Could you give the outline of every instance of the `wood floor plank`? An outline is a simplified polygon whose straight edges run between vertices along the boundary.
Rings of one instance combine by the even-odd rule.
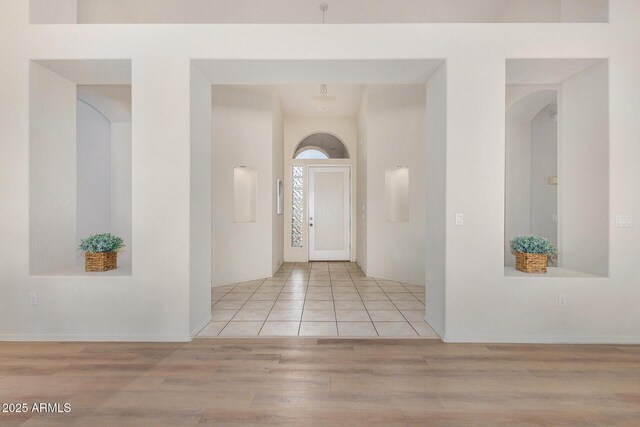
[[[242,411],[207,409],[201,420],[201,425],[226,426],[289,426],[293,427],[336,426],[346,427],[355,426],[387,427],[406,426],[405,416],[401,410],[375,410],[359,411],[355,410],[349,411],[339,410],[331,411],[307,409],[293,409],[284,411],[280,409],[251,409],[247,411]]]
[[[126,426],[201,425],[365,426],[568,425],[640,425],[640,346],[514,345],[450,344],[429,340],[413,340],[281,338],[219,339],[198,339],[191,343],[3,343],[0,347],[0,402],[68,402],[73,406],[70,414],[0,414],[0,426],[122,425]]]

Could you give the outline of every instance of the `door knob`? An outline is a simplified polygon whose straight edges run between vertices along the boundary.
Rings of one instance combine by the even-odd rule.
[[[311,226],[309,227],[313,227],[313,224],[312,223],[308,224]]]

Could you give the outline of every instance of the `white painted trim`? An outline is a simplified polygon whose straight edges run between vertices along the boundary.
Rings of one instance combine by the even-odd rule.
[[[276,273],[281,268],[284,263],[284,261],[281,261],[277,267],[272,271],[272,275]]]
[[[424,284],[417,283],[413,283],[402,280],[392,278],[380,277],[375,277],[373,278],[377,280],[394,281],[400,283],[402,283],[417,286],[425,287],[426,290],[426,285]]]
[[[597,344],[602,345],[615,344],[619,345],[624,344],[640,344],[640,336],[557,336],[553,337],[545,336],[474,336],[470,337],[464,336],[453,336],[445,334],[443,341],[446,343],[467,343],[490,344],[554,344],[558,345],[567,344]]]
[[[363,268],[363,267],[357,260],[355,261],[354,261],[363,272],[366,275],[364,276],[368,276],[365,268]]]
[[[225,286],[239,283],[257,280],[264,280],[270,277],[261,276],[260,277],[246,278],[241,279],[236,281],[222,283],[214,284],[212,283],[211,287],[213,288]]]
[[[145,334],[135,335],[127,334],[123,335],[107,334],[103,335],[97,334],[4,334],[0,336],[0,342],[10,342],[14,341],[19,342],[35,341],[42,342],[62,341],[67,342],[181,342],[189,342],[192,340],[189,334],[179,335],[149,335]]]
[[[191,341],[212,321],[212,316],[210,315],[203,323],[196,328],[196,330],[191,332]]]

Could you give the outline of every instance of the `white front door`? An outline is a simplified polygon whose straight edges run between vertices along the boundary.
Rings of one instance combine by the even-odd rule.
[[[309,218],[309,261],[350,261],[350,166],[309,166],[308,210]]]

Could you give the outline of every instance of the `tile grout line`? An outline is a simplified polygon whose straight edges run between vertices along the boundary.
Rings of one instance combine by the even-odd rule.
[[[322,262],[327,264],[327,272],[329,276],[329,284],[330,282],[329,288],[332,289],[332,284],[330,271],[327,262]],[[313,270],[313,262],[310,262],[311,267],[310,270],[310,275]],[[334,319],[335,317],[335,303],[334,305]],[[336,337],[337,335],[337,324],[336,322]],[[333,301],[333,289],[332,291],[332,303]],[[306,305],[306,295],[305,293],[305,307]],[[323,321],[319,321],[316,320],[312,322],[321,322]],[[303,310],[302,316],[304,316],[304,307]],[[317,301],[326,301],[324,300],[314,300]],[[320,287],[320,286],[317,288],[326,288],[324,287]],[[301,324],[302,322],[302,317],[301,319]]]
[[[271,307],[256,336],[259,336],[275,306],[287,285],[291,280],[292,274],[300,263],[295,262],[289,271],[281,287],[275,300],[272,300]],[[346,262],[339,263],[349,276],[351,284],[356,290],[360,302],[364,307],[377,335],[380,336],[379,332],[371,316],[360,291],[357,286],[350,269],[346,267]],[[332,295],[332,301],[334,316],[334,323],[336,328],[337,336],[341,336],[339,331],[335,296],[334,281],[341,281],[333,277],[332,271],[329,263],[326,263]],[[305,296],[303,300],[303,304],[300,318],[298,322],[298,331],[297,336],[300,336],[301,326],[302,320],[308,299],[309,283],[313,269],[313,263],[310,262],[304,285]],[[276,276],[272,276],[268,278],[260,279],[260,283],[247,299],[242,304],[231,319],[224,322],[225,324],[217,335],[219,336],[222,332],[233,320],[237,315],[268,280]],[[389,297],[388,293],[393,293],[382,288],[376,278],[372,277],[370,279],[375,282],[387,299],[401,315],[405,321],[419,337],[421,336],[396,303]],[[224,292],[223,296],[212,304],[212,311],[218,302],[223,302],[223,298],[230,294],[244,282],[240,282],[235,284],[228,290]],[[424,306],[426,305],[424,302],[420,301],[418,297],[401,282],[391,281],[400,284],[404,291],[410,294]],[[299,301],[297,300],[286,300],[289,301]],[[235,322],[244,322],[240,320]]]
[[[286,284],[295,268],[295,262],[294,265],[291,270],[287,276],[283,285],[275,300],[274,300],[271,308],[265,319],[256,336],[260,336],[260,334],[270,315],[273,310],[273,308],[277,302]],[[273,275],[272,278],[274,277]]]
[[[376,336],[380,336],[380,335],[374,322],[370,315],[370,314],[367,307],[362,298],[362,295],[355,284],[355,280],[354,282],[353,277],[350,272],[348,272],[359,296],[361,304],[363,305],[365,310],[376,333]],[[379,287],[375,278],[372,278],[378,287]]]
[[[227,323],[220,331],[217,336],[220,336],[220,334],[229,324],[242,309],[250,299],[257,291],[262,285],[266,279],[262,279],[261,283],[260,284],[252,294],[245,300],[241,306]],[[238,286],[244,282],[241,282],[236,284],[232,290],[236,288]],[[261,279],[256,279],[259,280]],[[229,293],[231,292],[230,290]]]
[[[213,310],[215,305],[216,304],[221,301],[222,301],[222,298],[230,293],[231,293],[232,290],[240,284],[238,283],[237,283],[225,293],[221,299],[212,304],[211,310]],[[227,327],[227,326],[230,321],[231,320],[229,320],[225,322],[225,324],[216,335],[217,337],[223,329]],[[212,322],[214,321],[212,317]]]
[[[417,335],[417,336],[421,336],[415,328],[402,312],[400,308],[398,308],[394,301],[388,296],[386,291],[381,287],[382,290],[385,294],[389,300],[398,311],[405,320],[405,322],[409,324],[409,325],[412,329]],[[404,289],[408,291],[401,282],[395,282],[399,284],[400,284],[403,288]],[[412,293],[411,295],[415,297],[417,301],[417,299]]]
[[[397,282],[401,284],[406,291],[410,293],[414,296],[421,302],[426,306],[426,284],[424,287],[424,291],[423,295],[425,300],[424,302],[419,299],[415,294],[414,292],[409,290],[406,285],[406,284],[402,282]],[[411,286],[415,286],[417,285],[413,285]]]
[[[299,321],[298,327],[298,331],[296,336],[300,336],[301,326],[302,321],[304,314],[304,310],[306,305],[307,297],[309,289],[310,274],[312,269],[312,264],[313,263],[309,262],[309,274],[307,275],[305,291],[305,297],[303,301],[303,305]],[[298,264],[299,263],[295,263],[294,266]]]
[[[337,314],[335,306],[335,297],[333,283],[333,278],[328,264],[327,266],[329,274],[329,279],[331,287],[332,299],[334,317],[335,321],[336,333],[337,336],[340,336],[337,320]]]

